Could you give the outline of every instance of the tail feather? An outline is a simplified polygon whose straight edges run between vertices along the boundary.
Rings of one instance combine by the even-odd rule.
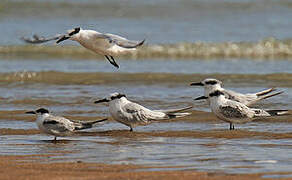
[[[190,113],[166,113],[166,115],[167,115],[169,119],[183,117],[190,115],[192,114]]]
[[[139,42],[136,46],[136,47],[141,46],[143,45],[146,39],[143,39],[143,40]]]
[[[285,91],[281,91],[273,94],[271,94],[264,96],[260,95],[262,96],[258,96],[260,97],[257,99],[257,101],[260,100],[266,99],[272,97],[283,93]]]
[[[278,89],[275,88],[269,88],[271,89],[264,90],[255,94],[259,97],[265,95],[274,91]]]
[[[289,112],[289,110],[266,110],[266,112],[267,112],[272,116],[279,116],[286,115],[290,115]]]
[[[91,128],[94,124],[105,121],[108,119],[106,118],[103,119],[94,121],[84,122],[79,122],[79,126],[77,126],[76,125],[75,130],[79,130]]]
[[[165,114],[170,113],[176,113],[188,110],[193,108],[193,106],[187,106],[187,107],[176,109],[162,110],[155,110],[155,111],[160,112],[167,113]]]

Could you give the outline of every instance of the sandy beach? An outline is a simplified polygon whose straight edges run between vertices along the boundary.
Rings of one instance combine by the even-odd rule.
[[[247,174],[233,174],[198,172],[194,170],[182,171],[156,171],[150,170],[158,167],[147,167],[135,165],[113,165],[94,163],[85,163],[80,161],[76,162],[58,163],[48,163],[43,159],[51,157],[46,155],[41,156],[37,155],[38,156],[0,156],[0,165],[1,179],[5,180],[12,179],[77,179],[102,179],[100,180],[118,179],[157,180],[171,180],[180,179],[189,180],[193,179],[212,180],[238,180],[245,179],[249,180],[264,179],[268,179],[261,176],[279,174],[284,175],[290,173],[269,173]],[[291,177],[286,179],[292,179]]]

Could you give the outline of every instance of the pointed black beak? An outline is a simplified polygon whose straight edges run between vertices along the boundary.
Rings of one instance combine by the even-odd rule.
[[[24,113],[28,114],[36,114],[36,112],[34,111],[29,111]]]
[[[190,86],[203,86],[205,85],[201,82],[197,83],[191,83]]]
[[[204,96],[200,96],[200,97],[193,99],[195,100],[199,100],[208,99],[208,97]]]
[[[96,104],[104,102],[108,102],[111,101],[105,98],[104,99],[98,100],[94,102]]]
[[[70,36],[66,35],[64,35],[60,37],[56,42],[57,44],[61,42],[70,38]]]

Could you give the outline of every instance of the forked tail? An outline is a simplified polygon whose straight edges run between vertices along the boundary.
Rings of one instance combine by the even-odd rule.
[[[269,98],[283,93],[285,91],[281,91],[273,94],[265,95],[258,96],[260,97],[256,100],[261,100]]]
[[[255,94],[259,97],[260,97],[270,93],[278,89],[274,88],[269,88],[271,89],[264,90]]]
[[[108,119],[106,118],[103,119],[94,121],[84,122],[78,122],[78,124],[75,128],[75,130],[79,130],[91,128],[94,124],[105,121]]]
[[[267,112],[272,116],[280,116],[287,115],[291,115],[289,112],[289,110],[266,110],[266,112]]]
[[[186,113],[188,112],[184,113],[166,113],[166,115],[167,115],[169,119],[183,117],[190,115],[192,114],[190,113]]]

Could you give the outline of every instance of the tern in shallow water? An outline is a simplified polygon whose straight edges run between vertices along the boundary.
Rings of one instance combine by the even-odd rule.
[[[214,91],[217,90],[221,91],[225,96],[228,99],[232,100],[245,104],[246,106],[250,106],[256,103],[261,100],[269,98],[283,93],[283,91],[278,92],[271,94],[270,93],[275,91],[277,89],[273,88],[267,89],[260,92],[244,94],[225,89],[222,86],[222,82],[216,79],[213,79],[209,78],[197,83],[192,83],[189,85],[194,86],[203,86],[204,88],[204,96],[197,98],[194,100],[207,99],[204,97],[208,97],[209,94]],[[210,103],[210,102],[207,98],[208,103]]]
[[[110,97],[95,101],[95,103],[109,102],[109,109],[110,113],[114,120],[115,120],[129,127],[130,127],[130,131],[133,131],[133,128],[137,126],[143,125],[147,125],[151,123],[156,121],[170,119],[175,118],[182,117],[192,114],[186,112],[182,113],[181,111],[184,111],[192,108],[192,106],[187,107],[179,109],[165,110],[151,110],[140,105],[136,103],[129,101],[124,94],[116,93],[110,94]]]
[[[117,68],[119,68],[119,66],[116,62],[113,56],[123,54],[132,51],[136,50],[136,48],[144,44],[145,39],[141,41],[137,41],[129,40],[123,37],[114,34],[106,33],[102,33],[92,30],[84,30],[78,27],[71,30],[69,30],[67,34],[53,36],[55,37],[47,38],[41,37],[35,34],[32,39],[23,37],[21,39],[26,42],[35,44],[42,43],[53,40],[57,40],[56,43],[59,43],[63,41],[68,39],[73,41],[77,41],[79,43],[84,47],[98,54],[102,55],[113,65]]]
[[[43,108],[41,108],[35,111],[29,111],[25,113],[29,114],[33,114],[37,115],[37,119],[36,122],[39,129],[43,132],[47,134],[55,136],[54,141],[56,141],[57,137],[62,136],[66,136],[71,135],[74,131],[79,130],[91,128],[94,124],[104,121],[108,119],[104,119],[93,121],[84,122],[80,121],[73,121],[60,116],[55,116],[50,114],[48,110]]]
[[[207,95],[209,96],[204,98],[210,98],[210,106],[213,113],[220,119],[229,123],[230,123],[230,130],[234,130],[234,125],[232,124],[240,124],[252,121],[256,118],[265,117],[278,116],[282,115],[286,115],[288,114],[288,110],[267,110],[250,108],[245,105],[245,104],[232,100],[226,98],[224,92],[217,90],[216,90]]]

